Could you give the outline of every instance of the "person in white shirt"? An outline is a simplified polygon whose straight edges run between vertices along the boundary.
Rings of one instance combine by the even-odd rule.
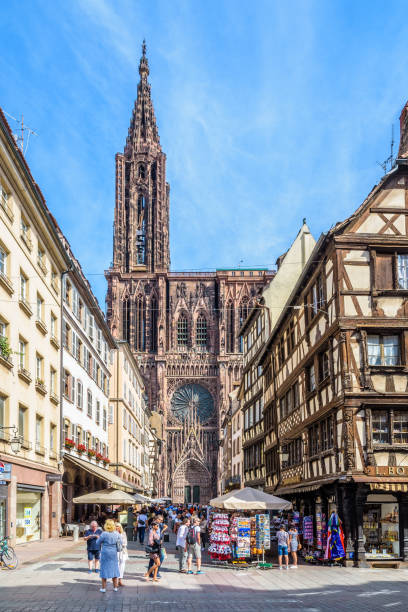
[[[179,564],[179,573],[186,573],[187,549],[186,539],[187,535],[190,525],[190,520],[187,518],[185,518],[182,523],[177,532],[176,547],[178,556]]]
[[[147,521],[148,519],[143,509],[139,514],[137,518],[137,526],[140,544],[144,544],[145,533]]]

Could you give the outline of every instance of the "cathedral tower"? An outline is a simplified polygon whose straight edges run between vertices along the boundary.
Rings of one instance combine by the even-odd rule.
[[[138,271],[153,273],[159,271],[168,271],[170,262],[169,255],[169,186],[166,182],[166,157],[161,148],[151,95],[150,85],[148,81],[149,70],[145,43],[143,43],[143,51],[139,66],[140,79],[124,152],[116,154],[116,198],[114,230],[113,266],[125,273]]]

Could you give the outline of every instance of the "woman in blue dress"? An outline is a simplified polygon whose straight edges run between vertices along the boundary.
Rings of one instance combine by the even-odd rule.
[[[113,520],[108,519],[104,525],[104,532],[99,536],[98,543],[100,546],[101,551],[100,562],[100,575],[102,582],[102,586],[99,590],[104,594],[106,591],[106,587],[107,579],[112,578],[113,580],[114,591],[118,591],[118,579],[120,575],[118,560],[118,542],[120,542],[119,546],[121,546],[121,541],[120,534],[115,529],[115,524]]]

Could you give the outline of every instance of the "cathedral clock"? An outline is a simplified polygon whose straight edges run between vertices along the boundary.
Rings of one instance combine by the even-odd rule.
[[[171,400],[171,410],[176,418],[183,422],[187,419],[188,414],[196,410],[199,418],[202,423],[206,422],[213,415],[214,409],[214,404],[212,396],[208,390],[201,385],[190,383],[179,387],[174,393]]]

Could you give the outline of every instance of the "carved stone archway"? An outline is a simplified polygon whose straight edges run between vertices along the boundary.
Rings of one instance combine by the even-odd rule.
[[[188,459],[180,464],[176,470],[173,479],[172,499],[174,503],[194,503],[207,504],[212,496],[212,478],[210,472],[203,463],[195,459]]]

